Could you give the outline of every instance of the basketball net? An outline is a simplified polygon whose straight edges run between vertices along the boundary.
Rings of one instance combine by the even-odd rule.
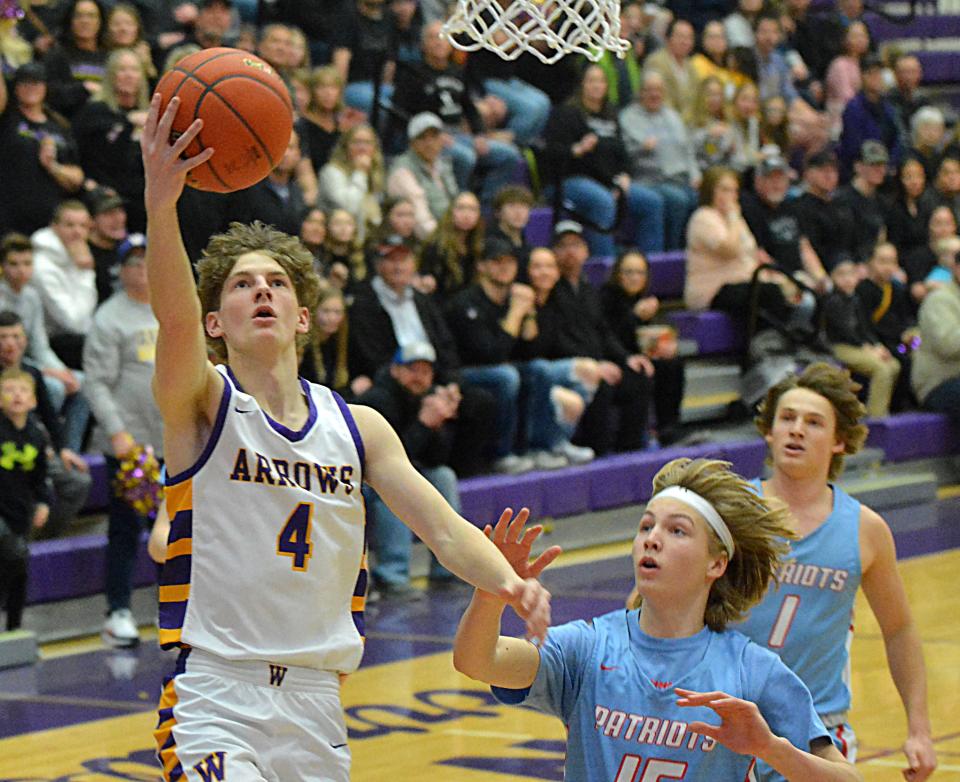
[[[620,0],[457,0],[457,7],[443,27],[441,34],[456,48],[465,51],[473,51],[483,48],[490,50],[507,60],[514,60],[526,51],[548,64],[555,62],[568,53],[578,53],[595,62],[608,50],[622,57],[629,48],[629,43],[620,37]]]

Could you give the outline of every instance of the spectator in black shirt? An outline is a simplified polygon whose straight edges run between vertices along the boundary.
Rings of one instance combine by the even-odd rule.
[[[889,161],[889,157],[886,147],[879,141],[870,140],[863,142],[856,161],[853,166],[854,175],[849,184],[842,186],[837,193],[836,200],[838,204],[848,209],[855,217],[855,243],[854,258],[859,263],[863,263],[871,256],[877,243],[886,239],[885,211],[878,195],[878,190],[884,181]]]
[[[478,473],[486,464],[485,449],[491,435],[490,422],[495,414],[494,401],[485,390],[460,385],[460,361],[455,342],[439,309],[431,298],[415,290],[416,260],[408,247],[398,238],[383,243],[379,248],[375,276],[370,282],[358,287],[349,312],[350,326],[348,366],[353,383],[361,376],[373,379],[388,366],[400,344],[415,341],[428,342],[438,355],[434,367],[435,381],[443,385],[456,384],[462,396],[458,410],[461,421],[452,465],[460,476]]]
[[[956,151],[952,151],[948,156],[944,157],[939,166],[934,186],[940,203],[946,205],[952,210],[955,219],[960,224],[960,157],[955,157]]]
[[[886,211],[887,239],[895,245],[899,254],[902,258],[926,243],[929,217],[938,202],[934,191],[927,187],[927,178],[923,163],[914,157],[907,157],[899,168],[896,185],[897,189],[896,195]]]
[[[355,6],[345,13],[334,30],[333,53],[332,63],[340,73],[346,84],[344,95],[345,103],[370,115],[373,106],[375,82],[380,81],[380,100],[382,104],[389,104],[393,91],[393,83],[396,64],[396,30],[392,16],[385,6],[385,0],[356,0]]]
[[[516,185],[510,185],[499,191],[494,198],[494,222],[487,230],[487,236],[505,239],[512,247],[518,262],[518,281],[527,282],[527,270],[531,249],[525,238],[524,232],[529,221],[531,209],[534,204],[534,197],[528,188]]]
[[[56,43],[47,54],[44,60],[49,80],[49,100],[52,107],[71,119],[90,98],[99,94],[106,72],[107,49],[105,44],[106,32],[104,7],[99,0],[72,0],[64,12],[64,22]]]
[[[758,244],[762,260],[775,263],[793,274],[799,274],[807,284],[825,290],[827,286],[827,276],[820,259],[809,240],[804,234],[793,204],[785,201],[789,183],[789,167],[785,159],[777,152],[764,158],[756,169],[754,181],[754,192],[746,192],[740,197],[743,216]]]
[[[900,124],[902,137],[907,138],[912,116],[921,108],[929,105],[929,99],[919,94],[919,89],[923,76],[922,66],[919,60],[915,55],[907,53],[899,56],[896,60],[894,66],[894,74],[896,81],[896,86],[888,93],[887,98],[893,106]]]
[[[29,416],[36,404],[33,377],[21,370],[10,369],[0,373],[0,442],[4,456],[0,463],[0,603],[6,612],[6,630],[11,631],[20,628],[26,598],[28,555],[27,538],[31,530],[42,528],[49,517],[49,495],[46,483],[47,463],[46,455],[47,445],[46,436]]]
[[[555,357],[588,357],[598,361],[602,382],[581,421],[576,442],[592,448],[598,456],[614,450],[621,451],[638,450],[646,447],[652,371],[649,359],[623,345],[605,321],[599,296],[581,272],[589,254],[581,225],[566,219],[556,224],[553,245],[561,274],[555,293],[558,316],[558,345]]]
[[[297,235],[300,229],[301,218],[306,208],[306,199],[294,174],[301,160],[300,144],[298,134],[293,131],[281,159],[267,177],[256,184],[242,191],[241,199],[246,208],[245,222],[259,220],[291,235]]]
[[[3,185],[0,189],[0,234],[14,229],[28,235],[48,224],[58,203],[79,190],[84,180],[75,139],[66,120],[46,105],[47,85],[45,68],[37,62],[19,66],[15,73],[9,95],[5,84],[0,84],[0,168],[3,172]]]
[[[807,238],[826,269],[830,269],[836,256],[853,254],[855,250],[854,232],[855,216],[848,208],[835,200],[838,181],[838,163],[835,154],[829,150],[823,150],[807,158],[804,173],[804,193],[791,204],[799,220],[801,233]]]
[[[81,160],[87,177],[118,192],[126,204],[129,230],[141,232],[145,230],[146,219],[143,197],[145,183],[139,141],[141,131],[145,123],[149,101],[146,75],[139,57],[133,50],[121,49],[113,52],[108,59],[105,78],[99,95],[84,105],[75,118],[73,127],[79,147]]]
[[[866,266],[867,276],[857,284],[856,291],[860,304],[880,341],[900,365],[900,373],[891,402],[891,408],[895,411],[901,410],[913,403],[910,385],[912,353],[918,343],[919,331],[915,313],[898,259],[896,246],[889,242],[881,242],[876,248]]]
[[[451,299],[445,309],[448,326],[456,341],[459,355],[464,365],[461,372],[465,384],[485,389],[493,395],[498,405],[493,427],[496,433],[494,448],[494,469],[499,472],[516,473],[534,468],[548,469],[566,465],[566,459],[544,452],[536,457],[518,456],[517,438],[520,416],[521,377],[518,368],[510,362],[515,357],[525,319],[535,313],[534,291],[528,286],[516,282],[517,262],[510,245],[498,239],[486,241],[477,266],[477,281]]]
[[[422,36],[423,63],[399,68],[393,103],[396,108],[411,117],[422,112],[431,112],[440,117],[453,143],[446,149],[452,160],[459,187],[463,190],[471,189],[475,179],[480,185],[478,195],[485,206],[490,208],[495,194],[510,181],[522,159],[519,151],[508,139],[509,134],[487,132],[469,91],[461,68],[452,61],[452,46],[440,33],[443,24],[435,21],[424,28]]]
[[[928,222],[928,241],[905,256],[902,264],[906,275],[911,298],[917,308],[932,288],[926,281],[928,274],[939,264],[937,248],[943,240],[957,235],[957,223],[953,212],[948,206],[942,205],[935,208],[930,214]]]
[[[883,417],[888,415],[893,391],[900,373],[900,366],[880,340],[873,328],[856,294],[857,283],[859,278],[858,265],[853,258],[848,257],[837,261],[831,273],[835,288],[826,298],[824,304],[824,319],[826,338],[836,357],[852,370],[869,378],[869,387],[866,405],[867,414],[873,417]]]
[[[127,217],[124,203],[117,193],[110,188],[98,187],[89,194],[87,200],[91,217],[91,224],[88,242],[93,256],[97,290],[98,305],[113,295],[119,287],[119,272],[120,264],[117,255],[117,248],[127,235]]]

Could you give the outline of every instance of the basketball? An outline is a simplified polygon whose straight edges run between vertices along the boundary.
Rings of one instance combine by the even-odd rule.
[[[197,117],[204,121],[203,129],[186,150],[186,156],[194,156],[210,146],[215,150],[212,159],[187,173],[187,184],[199,190],[227,193],[248,187],[265,178],[280,160],[289,142],[293,121],[292,103],[285,83],[269,64],[249,52],[231,48],[219,47],[204,50],[185,57],[160,80],[156,90],[162,97],[161,114],[174,95],[182,101],[172,128],[173,138],[183,133]]]

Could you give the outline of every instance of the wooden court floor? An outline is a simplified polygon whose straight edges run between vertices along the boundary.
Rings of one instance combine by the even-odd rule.
[[[363,667],[347,681],[344,691],[356,782],[404,782],[408,780],[495,782],[506,780],[561,780],[564,732],[558,721],[528,711],[496,705],[485,688],[453,672],[448,643],[466,597],[462,594],[371,614],[367,659]],[[159,779],[152,757],[154,681],[171,660],[146,641],[139,651],[128,657],[78,644],[75,649],[55,649],[37,671],[0,675],[0,733],[11,737],[0,739],[0,782],[108,782]],[[955,579],[960,570],[960,548],[900,562],[922,638],[927,663],[932,723],[941,765],[933,779],[960,782],[960,595]],[[867,782],[901,781],[902,756],[898,749],[905,732],[902,709],[886,668],[882,639],[865,603],[860,599],[853,654],[854,726],[861,740],[860,768]],[[555,622],[616,608],[630,579],[627,547],[607,547],[596,560],[585,554],[572,555],[547,581],[554,594]],[[71,710],[63,727],[46,727],[42,713],[46,708]],[[79,686],[84,676],[93,677],[87,689]]]

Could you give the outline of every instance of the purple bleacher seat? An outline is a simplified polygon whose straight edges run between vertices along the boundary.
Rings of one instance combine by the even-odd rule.
[[[531,210],[529,220],[524,233],[527,243],[534,247],[541,246],[550,246],[551,242],[553,226],[553,218],[552,207],[536,207]]]
[[[767,449],[764,440],[758,436],[754,439],[731,442],[722,444],[722,458],[732,463],[732,470],[745,478],[750,479],[757,477],[762,474]]]
[[[542,510],[543,515],[551,517],[561,517],[586,513],[591,509],[590,475],[585,471],[583,466],[573,466],[541,474]]]
[[[641,454],[637,453],[629,453],[602,457],[581,468],[582,473],[588,477],[590,488],[590,508],[595,511],[632,504],[639,502],[642,494],[636,463]]]
[[[29,577],[27,603],[34,604],[74,598],[103,593],[105,586],[105,569],[106,535],[75,536],[35,542],[30,545]],[[149,534],[145,531],[141,539],[141,546],[133,576],[134,587],[145,586],[155,582],[157,569],[146,553],[146,541]]]
[[[942,51],[919,51],[914,53],[920,61],[923,69],[923,84],[952,83],[957,81],[960,73],[960,52]]]
[[[494,490],[497,483],[503,480],[503,476],[480,476],[461,480],[459,484],[462,512],[462,516],[481,528],[488,523],[492,523],[491,519],[495,520],[495,514],[499,513],[494,504]]]
[[[935,15],[918,15],[907,23],[900,23],[883,18],[875,14],[866,14],[865,19],[872,38],[878,42],[900,39],[938,39],[952,37],[960,37],[960,15],[939,14]]]
[[[649,293],[663,299],[681,299],[683,295],[685,282],[685,264],[686,260],[684,250],[659,254],[652,254],[648,257],[649,271]]]
[[[693,340],[697,343],[700,355],[734,353],[744,350],[745,337],[742,328],[725,313],[718,311],[709,310],[705,311],[685,311],[671,312],[668,317],[671,323],[676,328],[680,338]]]
[[[960,441],[956,427],[945,414],[922,412],[907,412],[880,419],[872,419],[868,421],[869,431],[867,442],[868,446],[879,447],[884,451],[886,461],[895,463],[915,459],[948,455],[960,452]]]

